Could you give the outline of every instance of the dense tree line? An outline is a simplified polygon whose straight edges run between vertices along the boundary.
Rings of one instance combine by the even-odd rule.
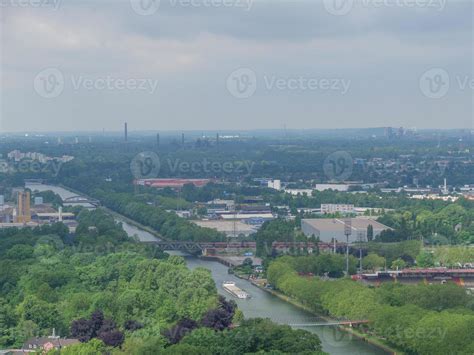
[[[78,338],[82,343],[51,353],[56,354],[177,354],[186,352],[200,354],[240,354],[241,349],[248,353],[259,352],[288,353],[321,354],[320,340],[313,334],[277,325],[265,320],[244,320],[235,303],[217,295],[216,287],[208,270],[200,268],[191,271],[186,266],[183,258],[164,254],[158,250],[135,242],[127,237],[120,224],[102,210],[93,211],[82,210],[78,216],[79,225],[75,236],[71,237],[62,223],[31,229],[0,229],[0,348],[19,348],[28,337],[50,335],[54,327],[58,335]],[[210,346],[202,348],[207,341]],[[232,328],[240,322],[240,327]]]
[[[467,294],[464,289],[452,284],[407,286],[399,284],[384,284],[378,288],[371,288],[350,280],[326,281],[314,278],[301,277],[288,259],[281,258],[271,263],[267,273],[269,282],[282,292],[294,298],[318,313],[350,319],[369,319],[368,331],[386,339],[389,343],[409,353],[426,354],[471,354],[474,350],[474,340],[466,334],[474,334],[474,301],[472,296]]]
[[[164,238],[172,240],[197,241],[221,241],[225,240],[225,236],[213,229],[205,228],[200,227],[191,222],[179,217],[174,213],[149,205],[145,203],[136,201],[135,197],[131,194],[125,193],[97,192],[93,195],[98,198],[108,207],[138,222],[151,227],[160,233]]]
[[[395,229],[395,232],[388,231],[381,234],[379,238],[380,241],[398,241],[408,239],[419,239],[424,238],[428,243],[435,244],[467,244],[474,243],[474,207],[472,202],[460,200],[462,201],[451,204],[439,209],[430,210],[425,208],[405,209],[395,212],[385,214],[378,219],[381,223],[385,224]]]
[[[163,254],[124,239],[124,233],[120,225],[115,224],[112,217],[106,218],[102,211],[86,212],[79,216],[78,236],[71,242],[55,234],[50,234],[52,227],[48,230],[2,230],[0,254],[1,271],[0,278],[0,348],[20,346],[27,337],[35,335],[50,335],[54,327],[61,336],[69,335],[72,321],[87,317],[98,308],[120,329],[125,331],[125,324],[135,321],[142,323],[144,327],[134,332],[143,337],[184,317],[198,320],[217,303],[216,287],[208,271],[201,269],[190,271],[184,264],[183,259],[176,257],[164,258]],[[106,340],[114,336],[114,328],[103,335]]]

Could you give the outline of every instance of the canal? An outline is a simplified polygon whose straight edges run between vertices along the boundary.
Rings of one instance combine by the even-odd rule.
[[[326,321],[319,318],[260,289],[248,282],[228,273],[227,267],[215,261],[203,260],[199,258],[178,252],[173,252],[174,255],[182,255],[185,259],[188,267],[192,269],[200,267],[210,270],[219,293],[229,299],[234,299],[246,318],[253,318],[257,317],[268,318],[277,323],[284,324],[300,324],[322,323]],[[333,326],[297,326],[318,335],[322,342],[323,350],[330,354],[340,355],[353,354],[386,354],[386,352],[361,340],[350,334],[342,331]],[[124,229],[131,237],[136,236],[141,241],[150,241],[158,239],[150,233],[128,223],[123,219],[116,216],[116,220],[122,223]],[[223,281],[234,281],[236,285],[250,294],[252,298],[244,300],[233,297],[222,289]],[[41,191],[50,190],[56,193],[63,199],[75,195],[74,193],[61,187],[48,185],[28,185],[28,189]]]
[[[268,318],[277,323],[284,324],[298,324],[325,323],[323,319],[316,317],[310,313],[284,301],[273,295],[253,285],[249,282],[227,273],[227,267],[215,261],[204,260],[190,256],[185,256],[186,262],[189,268],[193,269],[198,267],[202,267],[210,270],[217,287],[218,292],[229,299],[234,299],[246,318],[253,318],[257,317]],[[363,341],[333,326],[298,326],[298,328],[307,330],[318,335],[321,340],[323,346],[323,350],[331,354],[343,355],[350,354],[386,354],[386,352]],[[223,281],[234,281],[238,287],[246,291],[251,295],[251,299],[237,299],[226,292],[222,287]]]

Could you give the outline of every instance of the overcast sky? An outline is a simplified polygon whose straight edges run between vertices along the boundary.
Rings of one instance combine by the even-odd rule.
[[[126,120],[130,130],[220,130],[266,128],[329,128],[398,126],[425,128],[473,128],[473,2],[466,0],[322,0],[298,1],[221,0],[31,0],[0,0],[2,64],[1,131],[68,131],[120,130]]]

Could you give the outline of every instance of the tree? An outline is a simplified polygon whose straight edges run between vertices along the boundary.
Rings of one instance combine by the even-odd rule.
[[[101,340],[97,339],[92,339],[91,341],[84,343],[74,344],[61,349],[60,354],[63,355],[100,355],[104,354],[106,350],[106,346]]]
[[[399,259],[394,260],[391,265],[391,268],[396,270],[400,270],[406,267],[406,263],[403,259],[397,258]]]
[[[369,242],[373,240],[374,234],[373,226],[370,223],[367,227],[367,241],[369,241]]]
[[[72,337],[79,339],[82,342],[88,342],[94,335],[94,329],[92,324],[90,320],[82,318],[83,319],[74,320],[71,325],[71,333]]]
[[[132,332],[142,328],[145,326],[143,324],[137,321],[133,320],[127,320],[124,324],[124,328],[127,330],[132,331]]]
[[[186,318],[179,321],[176,325],[169,329],[164,331],[163,336],[167,338],[170,344],[177,344],[185,335],[189,333],[194,329],[198,327],[197,322],[191,319]]]
[[[117,330],[108,330],[110,331],[106,331],[99,333],[98,338],[102,340],[106,345],[114,347],[118,347],[121,346],[124,341],[124,335],[121,331]]]
[[[41,328],[53,329],[53,327],[59,328],[63,325],[61,325],[59,313],[54,304],[50,304],[44,301],[43,301],[32,295],[28,295],[23,302],[19,305],[18,309],[19,313],[21,319],[26,320],[31,320]]]
[[[364,257],[362,262],[363,264],[364,269],[369,270],[374,270],[379,269],[385,266],[386,262],[386,259],[374,253],[370,253],[365,257]]]
[[[207,312],[203,317],[200,323],[205,327],[211,328],[215,330],[221,331],[230,327],[237,307],[236,303],[232,300],[233,301],[227,301],[224,297],[220,296],[219,299],[219,305],[217,309],[212,309]]]
[[[91,315],[90,319],[84,319],[84,318],[73,321],[71,325],[71,335],[77,338],[82,342],[87,342],[94,338],[100,338],[106,345],[116,347],[121,345],[124,340],[124,336],[122,332],[117,329],[114,321],[110,319],[106,319],[102,311],[100,310],[95,310]]]
[[[218,332],[201,329],[195,330],[184,338],[180,345],[184,345],[193,346],[199,349],[207,349],[206,354],[242,354],[261,353],[284,354],[319,354],[321,351],[321,346],[319,338],[315,335],[304,330],[294,330],[290,327],[286,325],[278,325],[267,319],[251,319],[243,321],[240,326],[224,332]]]
[[[434,258],[432,253],[427,251],[423,251],[417,256],[416,260],[417,266],[422,267],[433,267],[434,265]]]
[[[17,244],[8,250],[6,254],[6,258],[16,260],[23,260],[34,257],[33,255],[34,251],[34,248],[29,245],[21,244]]]

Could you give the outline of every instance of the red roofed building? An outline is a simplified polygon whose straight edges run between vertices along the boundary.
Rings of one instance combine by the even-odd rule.
[[[134,181],[134,185],[148,186],[158,188],[167,188],[165,187],[174,188],[181,188],[185,185],[192,184],[197,187],[201,187],[205,185],[212,181],[209,179],[193,179],[171,178],[163,178],[161,179],[139,179]]]

